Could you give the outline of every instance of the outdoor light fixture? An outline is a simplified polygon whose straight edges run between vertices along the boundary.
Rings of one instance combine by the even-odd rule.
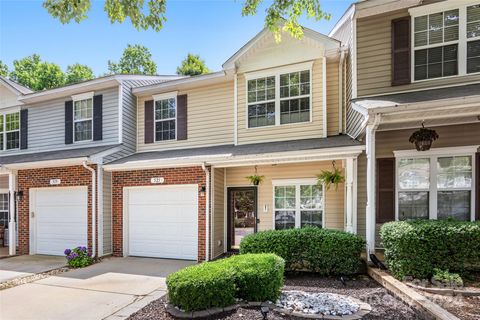
[[[269,311],[270,311],[268,306],[263,306],[261,307],[261,311],[263,318],[263,319],[267,319],[267,318]]]
[[[17,201],[21,201],[21,200],[23,197],[23,192],[24,191],[20,190],[15,192],[15,196]]]
[[[206,187],[205,186],[201,186],[200,189],[200,194],[202,197],[205,196],[206,191]]]

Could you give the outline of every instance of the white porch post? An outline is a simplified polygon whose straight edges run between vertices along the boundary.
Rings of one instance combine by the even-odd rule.
[[[354,186],[355,172],[354,167],[356,160],[352,157],[346,159],[346,222],[345,231],[352,233],[356,233],[354,226]]]
[[[9,230],[9,255],[16,255],[16,223],[15,218],[16,214],[15,209],[15,198],[16,180],[16,176],[14,172],[10,172],[9,175],[9,224],[8,222]]]
[[[375,138],[375,133],[380,121],[380,115],[375,115],[373,122],[369,122],[366,128],[366,144],[367,166],[367,195],[366,218],[366,229],[367,251],[367,256],[369,260],[369,253],[374,253],[375,247],[376,205],[375,201],[376,169]]]

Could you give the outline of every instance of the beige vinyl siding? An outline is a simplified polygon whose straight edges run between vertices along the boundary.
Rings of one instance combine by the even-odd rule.
[[[316,178],[317,174],[326,169],[331,170],[331,162],[318,162],[291,164],[274,165],[264,166],[258,166],[258,174],[266,176],[264,180],[258,187],[258,216],[260,222],[258,227],[259,231],[273,229],[274,227],[274,217],[273,190],[272,179],[289,179]],[[344,184],[338,186],[338,192],[333,186],[329,191],[325,191],[325,224],[326,228],[344,230]],[[250,184],[245,177],[254,173],[254,167],[239,167],[235,168],[226,168],[226,182],[228,187],[248,186]],[[341,166],[342,162],[340,159],[337,163],[337,167]],[[265,205],[269,210],[264,211]]]
[[[225,250],[224,236],[225,234],[225,206],[226,202],[225,187],[225,168],[220,168],[218,169],[213,169],[213,210],[212,217],[213,223],[212,230],[213,228],[212,247],[212,259],[222,254]]]
[[[246,80],[244,74],[239,74],[237,82],[238,92],[238,144],[244,144],[265,142],[314,138],[318,138],[323,137],[323,125],[322,121],[323,117],[322,70],[322,60],[320,59],[314,61],[312,71],[312,121],[310,122],[281,125],[267,127],[251,128],[247,128],[247,115],[246,92]]]
[[[6,87],[2,85],[0,85],[0,109],[9,108],[7,107],[17,106],[23,104],[18,101],[17,100],[17,95],[11,91],[11,90]]]
[[[448,85],[459,84],[469,81],[476,81],[480,80],[480,74],[474,75],[434,79],[403,85],[395,86],[391,86],[391,20],[409,15],[407,9],[386,14],[370,17],[357,20],[357,92],[359,97],[385,93],[427,88],[431,87]]]
[[[112,201],[111,197],[112,187],[111,188],[112,182],[112,178],[111,180],[112,173],[104,171],[103,174],[103,248],[104,254],[112,254]]]
[[[7,175],[0,175],[0,189],[8,189],[9,187],[9,176]]]
[[[154,99],[150,96],[146,96],[138,99],[137,113],[137,151],[151,151],[215,145],[233,144],[233,81],[229,81],[224,83],[215,85],[196,88],[178,92],[178,95],[187,94],[187,140],[176,141],[176,140],[158,142],[150,144],[144,144],[144,105],[145,101]]]
[[[432,148],[450,147],[476,145],[480,145],[480,123],[476,123],[472,124],[468,124],[445,126],[433,127],[439,135],[439,139],[433,142]],[[411,150],[415,149],[414,145],[407,140],[415,129],[407,129],[405,130],[385,131],[377,132],[376,137],[376,154],[377,158],[383,158],[394,157],[393,151],[398,150]]]
[[[327,64],[327,132],[328,136],[339,135],[339,60],[335,61],[329,62]]]

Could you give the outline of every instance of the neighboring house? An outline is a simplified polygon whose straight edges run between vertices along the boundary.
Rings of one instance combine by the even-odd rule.
[[[223,64],[223,71],[132,89],[138,99],[137,114],[137,153],[105,165],[104,169],[112,174],[113,251],[116,256],[128,255],[199,260],[211,259],[237,248],[243,236],[262,230],[294,228],[311,225],[353,232],[357,231],[357,158],[364,150],[362,143],[343,134],[345,125],[344,99],[345,95],[344,64],[345,53],[339,41],[305,28],[305,37],[300,41],[285,35],[278,45],[269,30],[263,30]],[[332,170],[333,165],[343,170],[347,181],[337,189],[325,190],[315,179],[322,170]],[[246,177],[257,173],[265,178],[258,186],[253,186]]]
[[[34,92],[6,78],[0,78],[0,226],[8,228],[10,254],[61,254],[65,248],[87,244],[101,255],[112,253],[110,190],[110,174],[103,174],[102,164],[132,154],[136,148],[136,98],[130,91],[135,86],[152,84],[179,77],[156,76],[114,75],[54,89]],[[92,236],[98,224],[98,236]]]
[[[367,163],[366,179],[359,178],[358,204],[366,202],[366,206],[359,205],[358,214],[366,217],[364,230],[370,252],[381,246],[378,234],[379,226],[388,221],[416,218],[479,220],[480,164],[479,152],[480,133],[480,1],[465,0],[439,1],[399,0],[367,0],[353,4],[329,35],[340,40],[349,48],[346,75],[351,101],[346,104],[347,114],[347,133],[354,138],[365,139]],[[410,134],[422,126],[423,121],[425,126],[436,130],[440,137],[429,151],[417,151],[409,141]]]

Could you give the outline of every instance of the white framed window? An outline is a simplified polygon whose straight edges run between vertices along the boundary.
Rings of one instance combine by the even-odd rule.
[[[274,228],[278,230],[283,229],[298,228],[306,226],[324,227],[324,192],[323,186],[317,184],[315,179],[300,179],[298,180],[277,180],[273,182],[274,186],[273,192],[274,210]]]
[[[155,140],[156,142],[172,140],[176,140],[177,122],[177,102],[176,93],[171,93],[167,94],[158,95],[154,96],[154,113],[155,135]]]
[[[479,146],[472,147],[445,148],[433,149],[427,152],[407,151],[395,151],[396,161],[396,216],[397,220],[415,219],[419,218],[430,219],[442,219],[451,218],[468,221],[474,219],[475,205],[475,169],[474,165],[475,153]]]
[[[73,131],[74,142],[79,142],[92,141],[93,137],[93,93],[84,95],[74,96],[73,99]]]
[[[447,1],[413,8],[409,10],[412,17],[412,24],[411,28],[412,38],[411,52],[412,58],[412,82],[438,78],[470,74],[480,72],[480,1]]]
[[[312,63],[304,63],[304,64],[282,68],[270,71],[254,72],[246,75],[246,98],[247,96],[246,125],[247,128],[253,128],[298,123],[310,122],[312,117],[312,109],[311,105],[312,101],[311,89],[312,77]]]
[[[0,114],[0,150],[12,150],[20,148],[20,112],[12,112],[10,113],[6,113]]]
[[[8,219],[9,207],[9,203],[8,198],[9,200],[9,194],[7,193],[0,193],[0,226],[2,226],[8,228]]]

